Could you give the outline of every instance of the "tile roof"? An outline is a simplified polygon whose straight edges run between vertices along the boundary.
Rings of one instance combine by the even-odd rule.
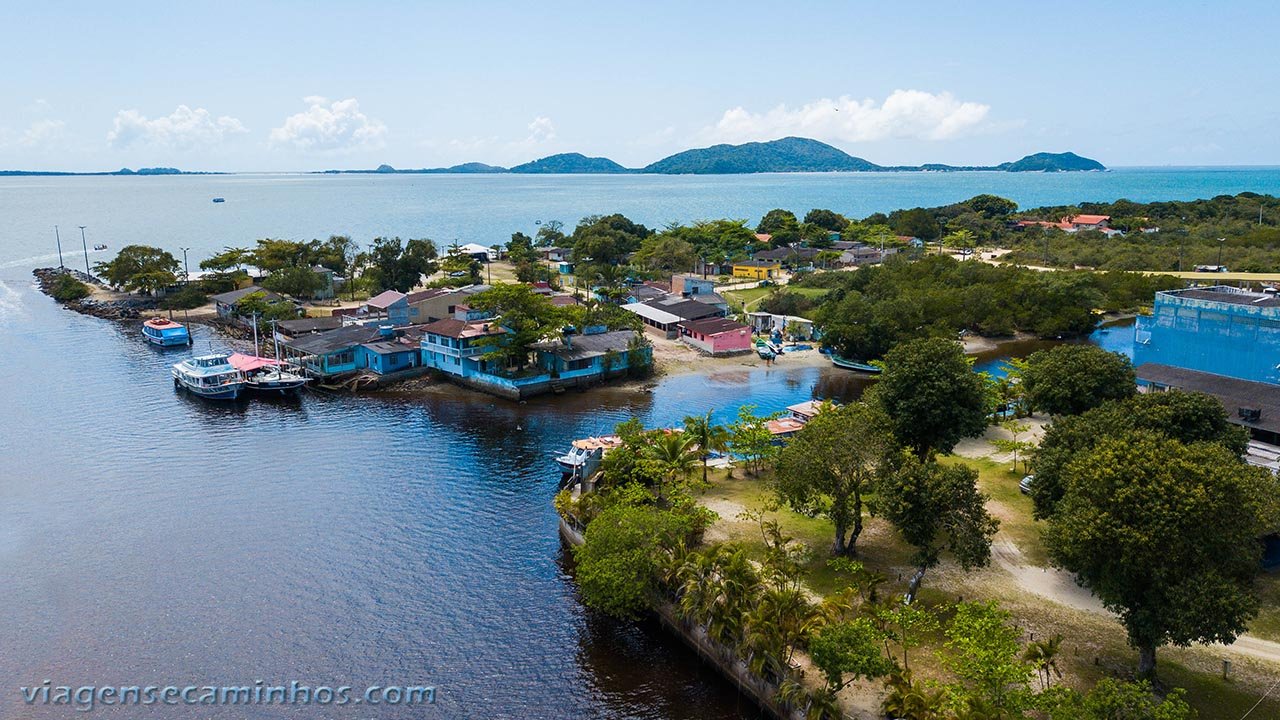
[[[366,303],[367,307],[378,309],[385,310],[398,302],[407,298],[406,294],[393,290],[387,290],[369,299]]]
[[[422,332],[453,338],[467,338],[501,334],[507,332],[494,321],[466,321],[450,318],[446,318],[428,324],[422,327]]]

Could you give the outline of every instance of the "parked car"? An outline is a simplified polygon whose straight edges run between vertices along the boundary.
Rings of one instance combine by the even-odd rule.
[[[1032,485],[1035,477],[1034,475],[1026,475],[1019,483],[1019,490],[1024,494],[1028,496],[1031,492]]]

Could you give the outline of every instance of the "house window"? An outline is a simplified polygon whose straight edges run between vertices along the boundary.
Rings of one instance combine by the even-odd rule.
[[[326,363],[327,366],[335,366],[351,364],[354,362],[354,350],[346,350],[330,355]]]
[[[593,358],[585,358],[571,361],[567,363],[567,371],[573,371],[586,369],[592,366]]]

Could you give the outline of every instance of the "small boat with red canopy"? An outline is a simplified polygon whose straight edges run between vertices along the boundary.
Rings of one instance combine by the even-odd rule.
[[[147,341],[158,346],[167,347],[186,345],[190,345],[192,341],[188,329],[183,325],[172,320],[160,317],[153,317],[143,323],[142,333]]]
[[[284,395],[296,392],[306,384],[308,378],[291,370],[283,363],[274,359],[238,353],[229,355],[228,362],[245,376],[246,389],[264,394]]]

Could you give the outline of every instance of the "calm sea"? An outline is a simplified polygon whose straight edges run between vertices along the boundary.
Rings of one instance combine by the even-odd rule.
[[[545,220],[619,211],[648,224],[727,216],[757,219],[766,209],[827,207],[856,215],[998,192],[1026,205],[1124,197],[1140,200],[1203,197],[1246,190],[1280,193],[1280,170],[1132,170],[1076,175],[906,174],[719,177],[285,176],[0,179],[0,651],[0,717],[71,717],[70,709],[24,706],[17,687],[50,680],[56,685],[226,684],[435,685],[438,703],[424,712],[389,708],[97,709],[103,717],[263,718],[464,717],[734,718],[754,715],[736,693],[679,645],[650,626],[604,621],[582,608],[567,572],[550,503],[559,479],[551,455],[576,437],[603,432],[630,416],[658,426],[712,408],[724,419],[746,402],[770,411],[809,397],[846,397],[859,391],[848,375],[821,369],[726,370],[709,377],[672,375],[645,393],[610,390],[514,404],[462,393],[415,398],[304,398],[299,402],[216,406],[173,393],[167,368],[187,351],[159,352],[141,343],[135,328],[64,312],[32,287],[30,268],[57,263],[52,225],[60,224],[69,265],[82,262],[78,225],[86,225],[87,245],[139,242],[189,250],[192,264],[216,249],[266,236],[309,238],[345,231],[364,241],[379,233],[491,244]],[[196,349],[219,347],[219,340],[196,327]]]

